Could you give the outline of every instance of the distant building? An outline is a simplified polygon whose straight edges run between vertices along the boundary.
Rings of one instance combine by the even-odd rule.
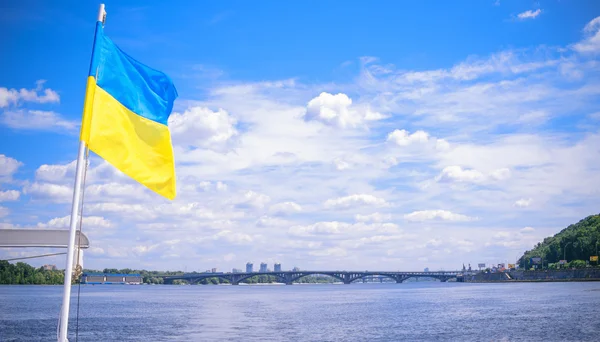
[[[232,273],[242,273],[243,271],[241,269],[233,268],[232,271]]]
[[[250,262],[249,261],[246,265],[246,273],[252,273],[253,271],[253,264]]]
[[[424,268],[424,272],[429,272],[429,268]]]
[[[263,262],[263,263],[260,264],[260,268],[259,272],[267,272],[267,264]]]
[[[212,273],[216,273],[217,272],[217,268],[212,268],[211,271]]]
[[[102,274],[92,273],[84,273],[81,277],[81,283],[84,284],[142,284],[143,280],[140,274],[114,274],[106,273]]]
[[[57,270],[56,265],[47,264],[49,265],[44,265],[42,266],[44,270],[50,271],[55,270],[56,270],[56,268]]]
[[[279,263],[275,263],[274,266],[274,271],[277,272],[281,272],[281,264]]]
[[[300,270],[300,268],[298,267],[294,267],[292,270],[292,271],[297,272],[301,271]]]

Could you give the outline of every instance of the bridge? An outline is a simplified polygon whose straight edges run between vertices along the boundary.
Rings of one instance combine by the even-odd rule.
[[[175,280],[185,280],[192,284],[204,279],[213,278],[219,278],[227,280],[233,285],[237,285],[247,279],[255,276],[264,275],[275,277],[279,282],[291,285],[303,277],[311,275],[326,275],[337,279],[345,284],[350,284],[355,281],[370,276],[381,276],[390,278],[396,281],[396,283],[401,283],[410,278],[416,278],[421,277],[434,278],[444,282],[454,278],[461,278],[462,271],[417,272],[383,271],[382,272],[366,271],[277,271],[279,272],[224,273],[220,272],[214,273],[189,273],[181,275],[165,276],[163,278],[166,284],[171,283]]]

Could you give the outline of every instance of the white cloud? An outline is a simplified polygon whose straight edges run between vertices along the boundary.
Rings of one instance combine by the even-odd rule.
[[[294,226],[289,229],[290,234],[300,236],[315,234],[338,234],[351,225],[341,222],[334,221],[330,222],[319,222],[312,225],[304,226]]]
[[[493,238],[498,239],[506,239],[510,238],[512,234],[509,232],[505,231],[501,231],[496,233],[493,235]]]
[[[219,240],[224,240],[232,244],[237,245],[249,244],[253,242],[254,238],[247,234],[235,232],[227,230],[224,230],[214,235],[212,239]]]
[[[113,223],[103,217],[97,216],[83,216],[83,229],[90,228],[113,228]],[[58,218],[54,218],[45,223],[38,223],[38,227],[43,228],[68,228],[70,224],[70,215]]]
[[[218,181],[215,186],[218,191],[227,191],[228,187],[227,184],[223,183],[219,181]]]
[[[90,246],[85,252],[86,255],[97,256],[101,256],[105,254],[105,250],[103,248],[92,246]]]
[[[328,199],[324,204],[326,208],[347,208],[355,206],[365,205],[380,206],[384,206],[387,204],[385,200],[369,194],[353,194],[350,195],[333,199]]]
[[[343,170],[351,168],[351,164],[348,162],[339,158],[335,158],[337,159],[334,159],[334,164],[337,170]]]
[[[341,241],[340,245],[345,248],[357,249],[362,247],[366,245],[380,245],[390,241],[394,241],[399,240],[404,237],[400,235],[375,235],[373,236],[360,238],[360,239],[347,240]]]
[[[120,214],[120,216],[129,217],[133,216],[146,219],[152,219],[157,217],[158,213],[147,206],[139,204],[121,204],[117,203],[105,202],[106,203],[101,203],[85,204],[85,208],[86,212],[95,213],[101,212],[106,213],[113,213]]]
[[[30,195],[37,199],[47,199],[53,202],[60,202],[64,203],[72,201],[73,191],[72,187],[62,185],[46,183],[41,183],[35,182],[29,185],[28,185],[23,188],[23,193]]]
[[[302,207],[298,204],[294,202],[288,201],[287,202],[283,202],[275,204],[270,207],[270,212],[274,213],[275,214],[288,214],[297,213],[302,211]]]
[[[282,227],[289,226],[292,222],[279,218],[267,216],[266,215],[261,217],[257,220],[256,225],[260,227]]]
[[[407,146],[412,144],[425,143],[429,141],[429,135],[426,131],[419,130],[411,134],[405,130],[399,130],[397,129],[387,135],[387,141],[390,141],[400,146]],[[440,147],[444,148],[446,144],[440,142]]]
[[[531,227],[525,227],[521,229],[520,228],[520,232],[526,234],[531,233],[535,231],[535,229]]]
[[[0,117],[0,122],[4,125],[10,128],[24,130],[47,130],[67,133],[75,131],[80,123],[63,119],[60,115],[52,111],[32,110],[14,110],[12,111],[5,111]]]
[[[16,190],[8,190],[6,191],[0,191],[0,202],[10,201],[14,201],[18,200],[20,196],[20,192]]]
[[[159,244],[152,244],[150,245],[137,245],[133,247],[131,251],[132,251],[134,255],[138,256],[142,256],[149,253],[154,250],[156,250],[159,246]]]
[[[293,240],[287,240],[284,244],[285,249],[286,248],[297,249],[317,249],[321,248],[323,242],[319,241],[315,241]]]
[[[366,232],[383,233],[399,233],[400,231],[399,227],[395,224],[391,223],[375,223],[367,224],[363,222],[350,223],[335,221],[323,221],[308,225],[299,225],[290,227],[288,233],[293,236],[300,236],[304,237],[311,236],[323,236],[321,237],[340,235],[348,236],[353,235],[360,235]]]
[[[518,117],[516,122],[520,123],[529,124],[540,124],[548,120],[548,114],[546,111],[542,110],[533,110],[527,112],[523,114]]]
[[[37,180],[55,182],[63,181],[68,172],[74,172],[76,165],[76,161],[72,161],[72,162],[68,164],[58,165],[52,165],[44,164],[39,167],[36,171],[35,175]]]
[[[271,200],[269,196],[255,192],[250,190],[245,192],[242,199],[240,204],[246,205],[251,207],[260,208],[264,208],[270,201]]]
[[[506,168],[503,168],[495,170],[489,174],[492,179],[499,180],[504,180],[510,177],[511,175],[510,169]]]
[[[19,97],[19,93],[17,90],[13,89],[9,89],[2,87],[0,87],[0,108],[4,108],[8,106],[12,103],[16,103],[18,101]]]
[[[59,95],[53,90],[49,88],[43,89],[44,80],[39,80],[36,82],[37,86],[35,89],[27,89],[23,88],[19,90],[15,89],[9,89],[5,87],[0,87],[0,108],[5,108],[11,105],[16,105],[20,102],[50,103],[60,101]]]
[[[309,121],[313,120],[321,122],[327,125],[343,128],[354,128],[364,124],[367,121],[379,120],[385,117],[381,113],[373,112],[369,107],[361,108],[356,106],[352,106],[352,101],[345,93],[339,93],[335,95],[323,91],[320,95],[310,100],[306,108],[305,119]]]
[[[204,147],[219,150],[223,150],[231,139],[239,133],[235,127],[237,121],[228,112],[222,109],[214,112],[207,108],[203,107],[191,107],[182,114],[176,113],[172,114],[169,119],[169,128],[173,135],[174,144],[180,145],[186,147]]]
[[[195,177],[191,176],[189,177],[179,177],[177,181],[179,195],[187,197],[197,195],[201,192],[206,193],[212,192],[213,193],[220,193],[228,191],[228,185],[220,181],[215,182],[205,181],[200,181]]]
[[[450,144],[444,139],[437,139],[436,142],[436,149],[441,151],[445,151],[449,149],[450,148]]]
[[[132,185],[134,184],[106,183],[101,184],[94,184],[86,186],[85,195],[89,200],[96,200],[108,198],[115,198],[142,199],[147,197],[146,190],[138,184]]]
[[[15,159],[7,156],[3,154],[0,154],[0,182],[7,182],[11,180],[13,175],[23,163],[22,163]]]
[[[510,177],[510,170],[507,168],[498,169],[491,172],[487,175],[477,170],[471,169],[464,169],[459,166],[447,166],[442,171],[435,179],[438,182],[455,182],[479,184],[492,180],[495,181],[499,181],[504,180]]]
[[[7,216],[10,212],[8,208],[1,206],[0,207],[0,218]]]
[[[530,198],[524,199],[526,198],[523,198],[518,200],[513,204],[516,206],[521,208],[528,207],[530,206],[533,200]]]
[[[319,257],[343,257],[347,255],[347,251],[342,248],[338,247],[332,247],[334,248],[329,248],[317,250],[310,251],[308,255]]]
[[[411,213],[404,215],[404,218],[409,221],[415,221],[419,222],[422,221],[426,221],[438,219],[446,221],[450,221],[463,222],[476,220],[476,218],[471,217],[461,214],[454,213],[450,211],[444,210],[423,210],[421,211],[415,211]]]
[[[426,245],[429,246],[434,247],[438,247],[442,245],[443,243],[444,242],[440,239],[437,239],[435,238],[428,241],[427,241]]]
[[[595,53],[600,52],[600,16],[590,21],[584,28],[584,39],[581,41],[573,45],[574,50],[580,53]]]
[[[387,221],[391,220],[391,214],[384,214],[377,212],[367,215],[356,214],[355,216],[355,220],[361,222],[380,222]]]
[[[541,14],[542,10],[540,9],[538,9],[534,11],[530,10],[528,10],[524,12],[518,14],[517,17],[522,20],[529,19],[534,19]]]
[[[463,169],[459,166],[449,166],[444,168],[440,174],[436,177],[436,181],[452,181],[474,183],[479,183],[484,181],[486,177],[479,171],[475,170]]]

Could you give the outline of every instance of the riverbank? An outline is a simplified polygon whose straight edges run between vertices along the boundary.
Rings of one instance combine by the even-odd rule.
[[[482,280],[478,280],[466,281],[472,283],[532,283],[555,282],[593,282],[600,281],[600,278],[581,279],[577,278],[571,279],[547,279],[525,280],[488,280],[490,281]]]
[[[558,270],[522,271],[515,271],[492,273],[479,273],[465,278],[464,281],[474,283],[490,283],[513,282],[571,282],[594,281],[600,281],[600,268],[588,268],[586,269]]]

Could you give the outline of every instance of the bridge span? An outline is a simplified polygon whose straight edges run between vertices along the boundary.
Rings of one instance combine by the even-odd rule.
[[[279,282],[291,285],[303,277],[311,275],[326,275],[337,279],[345,284],[350,284],[355,281],[368,276],[381,276],[390,278],[400,283],[410,278],[426,277],[439,279],[440,281],[445,282],[454,278],[460,278],[461,271],[418,272],[383,271],[379,272],[373,271],[277,271],[279,272],[224,273],[220,272],[214,273],[189,273],[180,275],[166,276],[163,277],[165,283],[171,283],[175,280],[185,280],[192,284],[204,279],[213,278],[219,278],[227,280],[233,285],[237,285],[247,279],[254,276],[265,275],[272,276],[279,280]]]

